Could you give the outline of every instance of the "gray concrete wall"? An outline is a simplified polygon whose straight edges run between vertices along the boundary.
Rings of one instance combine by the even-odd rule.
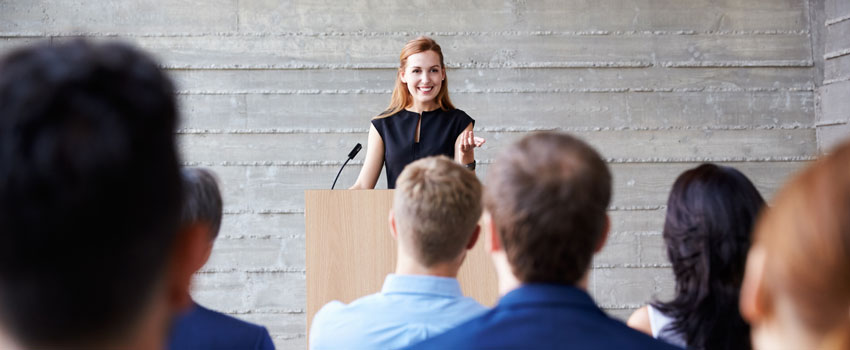
[[[420,34],[432,35],[445,49],[452,99],[477,120],[476,132],[489,140],[478,155],[482,177],[495,154],[509,143],[534,130],[557,129],[576,133],[597,147],[608,158],[616,179],[612,210],[613,234],[592,268],[591,293],[608,312],[622,318],[652,298],[672,295],[673,282],[660,234],[669,187],[680,172],[707,160],[735,166],[751,177],[767,197],[817,152],[817,134],[826,135],[837,129],[824,121],[848,117],[830,112],[815,125],[817,67],[814,63],[810,3],[798,0],[706,0],[436,1],[178,0],[163,1],[5,0],[0,1],[0,53],[36,41],[61,42],[79,34],[97,40],[126,39],[156,54],[178,84],[183,123],[178,134],[186,164],[210,167],[220,175],[225,190],[226,212],[222,231],[209,264],[197,275],[194,295],[200,303],[268,327],[280,349],[302,349],[306,343],[303,190],[328,187],[350,148],[357,142],[365,144],[369,119],[388,104],[399,51],[406,41]],[[845,0],[834,0],[830,19],[824,99],[846,107],[850,73],[848,5]],[[343,187],[353,183],[363,158],[362,154],[346,170],[339,181]]]
[[[816,54],[821,54],[823,63],[821,84],[818,84],[817,91],[819,99],[819,107],[816,123],[818,146],[821,151],[826,152],[838,143],[850,137],[850,0],[821,0],[817,9],[823,13],[819,18],[817,24],[821,26],[820,44],[822,51],[816,51]]]

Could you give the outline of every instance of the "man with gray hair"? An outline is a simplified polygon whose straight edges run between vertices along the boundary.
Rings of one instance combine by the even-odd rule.
[[[259,350],[274,349],[269,333],[264,327],[246,322],[203,307],[193,301],[190,309],[175,320],[170,336],[169,349],[255,349]],[[208,240],[202,254],[194,258],[194,271],[199,270],[208,260],[221,225],[223,208],[221,195],[214,175],[210,170],[199,168],[182,168],[181,175],[184,192],[181,222],[184,227],[199,226],[208,233]]]
[[[310,349],[356,348],[361,349],[395,349],[407,346],[441,333],[485,311],[485,307],[474,300],[463,296],[456,277],[469,249],[473,247],[478,238],[480,229],[478,222],[482,212],[482,186],[473,172],[443,156],[420,159],[408,165],[399,176],[389,217],[390,232],[397,243],[397,263],[395,274],[387,275],[381,292],[363,297],[347,305],[337,301],[329,302],[315,315],[310,332]]]

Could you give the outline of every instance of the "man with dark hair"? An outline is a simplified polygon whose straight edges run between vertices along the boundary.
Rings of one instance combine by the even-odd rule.
[[[627,327],[624,323],[610,318],[597,307],[587,292],[587,278],[593,255],[603,247],[609,230],[609,222],[606,211],[611,197],[611,175],[601,156],[583,141],[563,133],[538,133],[526,137],[504,151],[489,170],[485,195],[485,221],[490,229],[485,231],[485,245],[491,254],[497,271],[502,297],[494,309],[447,332],[413,347],[417,349],[531,348],[612,349],[674,349],[668,345]]]
[[[474,173],[444,156],[420,159],[406,166],[398,178],[389,220],[391,234],[397,242],[397,264],[395,273],[387,276],[381,292],[363,297],[347,305],[337,301],[326,304],[314,317],[310,333],[310,348],[315,349],[398,349],[435,335],[485,311],[484,307],[473,299],[463,296],[456,277],[469,249],[473,247],[479,235],[478,221],[482,211],[481,197],[482,191],[481,185]]]
[[[116,43],[94,44],[76,40],[68,43],[38,46],[16,50],[0,61],[0,331],[22,348],[163,348],[168,321],[176,311],[189,305],[188,287],[193,272],[187,263],[200,252],[195,242],[204,239],[202,230],[178,228],[182,193],[174,134],[178,119],[172,83],[148,56],[128,46]]]
[[[273,350],[274,346],[268,332],[264,327],[246,322],[206,308],[193,302],[192,307],[175,320],[170,337],[169,348],[174,350],[183,349],[240,349]],[[207,234],[207,240],[202,242],[203,252],[193,264],[193,271],[199,270],[209,259],[215,240],[218,235],[222,220],[222,197],[215,176],[210,170],[199,168],[184,168],[181,173],[184,187],[184,197],[181,221],[183,226],[201,225]]]

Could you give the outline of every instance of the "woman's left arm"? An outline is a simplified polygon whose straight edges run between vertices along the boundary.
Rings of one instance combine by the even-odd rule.
[[[473,129],[473,123],[470,123],[457,138],[455,144],[455,161],[464,165],[472,163],[475,161],[474,152],[474,148],[482,145],[487,141],[483,138],[474,136]]]

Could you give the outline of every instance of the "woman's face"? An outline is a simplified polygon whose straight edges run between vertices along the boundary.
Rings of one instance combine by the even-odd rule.
[[[435,98],[440,91],[443,79],[445,79],[445,73],[440,64],[440,59],[438,54],[433,51],[426,51],[408,56],[405,69],[401,75],[401,81],[406,84],[413,99],[415,105],[429,109],[437,104]]]

